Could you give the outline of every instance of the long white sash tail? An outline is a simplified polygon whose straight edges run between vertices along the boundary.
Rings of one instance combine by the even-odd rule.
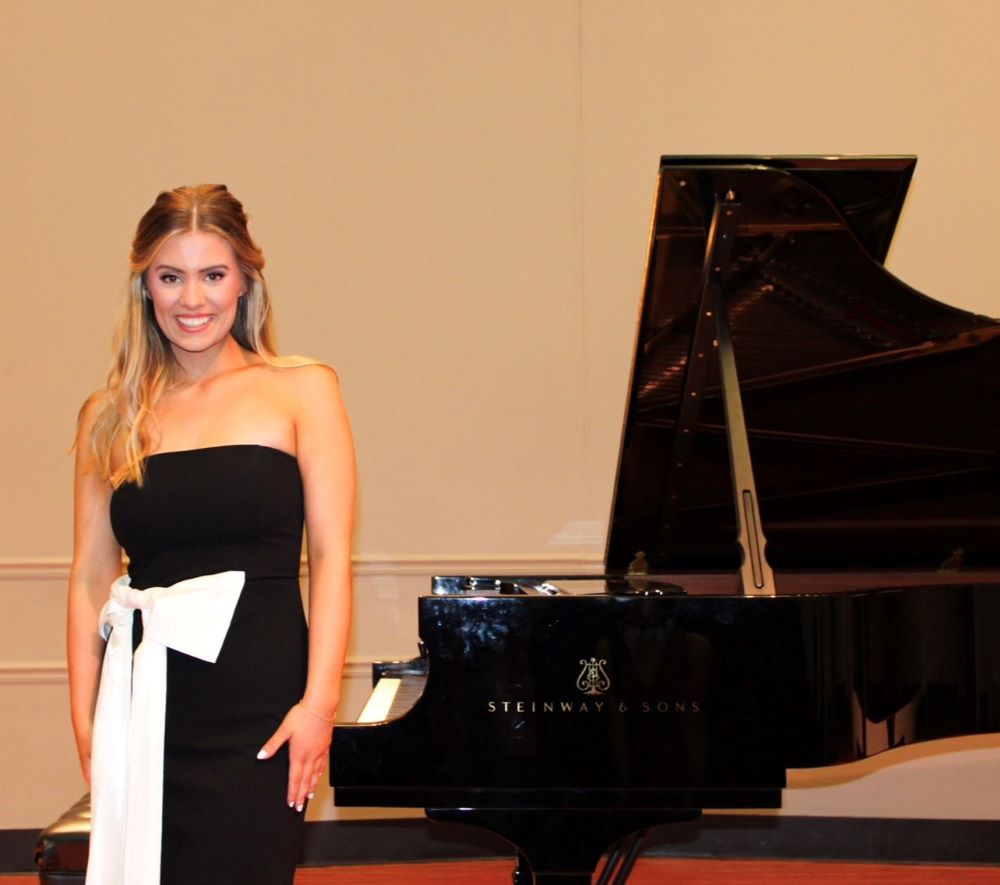
[[[94,720],[91,767],[92,821],[86,885],[158,885],[160,878],[164,737],[166,694],[167,647],[215,664],[245,581],[244,571],[229,571],[185,580],[167,587],[132,589],[127,575],[116,580],[100,616],[99,629],[107,641]],[[143,622],[143,640],[132,654],[132,613],[140,608]]]

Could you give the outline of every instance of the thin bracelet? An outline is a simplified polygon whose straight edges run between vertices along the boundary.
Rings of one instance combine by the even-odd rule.
[[[300,699],[296,705],[301,707],[315,717],[320,720],[326,723],[333,723],[335,720],[335,715],[328,717],[322,715],[304,703],[304,699]]]

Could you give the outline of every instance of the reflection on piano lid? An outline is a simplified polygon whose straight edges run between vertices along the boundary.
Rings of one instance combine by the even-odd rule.
[[[358,723],[337,725],[330,756],[337,805],[425,806],[430,817],[482,825],[508,838],[521,852],[515,882],[587,883],[603,849],[622,836],[655,824],[691,819],[704,808],[778,807],[787,769],[843,763],[919,741],[1000,729],[1000,428],[1000,323],[935,302],[898,281],[882,266],[915,162],[912,158],[663,158],[603,575],[440,576],[419,603],[420,657],[375,665],[376,688]],[[630,865],[627,853],[613,873],[623,882]]]

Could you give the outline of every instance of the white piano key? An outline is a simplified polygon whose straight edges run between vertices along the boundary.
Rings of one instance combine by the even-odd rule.
[[[357,721],[361,723],[381,722],[386,721],[388,712],[403,680],[396,678],[384,677],[379,679],[360,714]]]

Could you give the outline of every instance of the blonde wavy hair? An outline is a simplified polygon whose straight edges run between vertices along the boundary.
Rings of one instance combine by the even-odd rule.
[[[99,474],[115,487],[129,481],[142,485],[144,462],[153,447],[154,411],[161,395],[179,380],[179,368],[168,341],[156,321],[145,277],[157,252],[168,239],[180,233],[199,231],[217,234],[231,245],[247,288],[239,299],[236,318],[231,333],[241,346],[271,362],[274,353],[272,309],[263,274],[264,255],[249,234],[247,216],[240,201],[223,185],[203,184],[162,192],[139,221],[130,252],[131,273],[123,314],[114,339],[114,361],[105,387],[90,399],[96,400],[96,413],[88,443],[92,462]],[[112,452],[121,451],[122,465],[113,470]]]

